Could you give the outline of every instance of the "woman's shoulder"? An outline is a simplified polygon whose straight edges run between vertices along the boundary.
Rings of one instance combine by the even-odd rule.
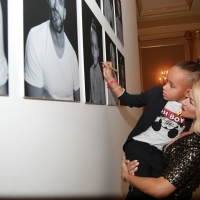
[[[188,139],[195,138],[198,143],[200,140],[200,135],[199,135],[195,132],[192,133],[185,136],[188,136]]]
[[[194,133],[189,134],[184,137],[183,138],[184,147],[186,148],[190,147],[191,150],[193,147],[193,150],[198,151],[200,152],[200,137],[197,133],[193,132]]]

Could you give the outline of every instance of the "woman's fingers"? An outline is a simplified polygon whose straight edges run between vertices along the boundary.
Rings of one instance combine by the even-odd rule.
[[[127,164],[128,172],[130,174],[134,175],[134,174],[138,169],[139,162],[137,160],[133,160],[135,161],[132,161]]]
[[[128,173],[128,171],[125,157],[123,157],[122,160],[122,171],[124,171],[124,172]]]
[[[131,161],[126,159],[125,161],[126,163],[127,164]]]

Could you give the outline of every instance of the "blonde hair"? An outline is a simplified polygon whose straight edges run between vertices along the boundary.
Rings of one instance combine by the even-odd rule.
[[[194,97],[195,104],[196,110],[196,119],[194,121],[194,130],[200,137],[200,80],[199,80],[195,82],[194,83],[192,89]]]

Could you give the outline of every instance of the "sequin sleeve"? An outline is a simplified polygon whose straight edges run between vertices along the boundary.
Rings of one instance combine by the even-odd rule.
[[[169,146],[169,153],[166,152],[165,158],[167,155],[167,157],[164,161],[164,173],[163,175],[165,179],[166,179],[178,189],[189,183],[193,185],[195,184],[195,175],[196,177],[198,173],[199,175],[200,157],[200,141],[199,136],[196,135],[196,136],[178,140],[173,143],[177,143]]]

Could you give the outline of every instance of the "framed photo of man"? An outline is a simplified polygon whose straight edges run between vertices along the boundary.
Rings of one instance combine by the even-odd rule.
[[[117,65],[116,52],[116,46],[107,33],[105,31],[105,38],[106,54],[106,59],[107,61],[111,61],[112,63],[112,67],[116,69],[117,69]],[[118,105],[118,99],[112,91],[108,88],[108,105]],[[115,80],[118,80],[118,76],[117,71],[116,73],[113,69],[113,77],[117,79]]]
[[[114,11],[113,0],[103,0],[103,13],[108,22],[115,33],[115,29],[114,16]]]
[[[72,101],[80,101],[80,88],[79,75],[78,52],[77,23],[77,11],[76,0],[23,0],[24,8],[24,65],[25,97],[40,99]]]
[[[116,34],[120,41],[121,41],[122,45],[124,45],[123,30],[122,16],[121,1],[122,0],[115,0],[115,13],[116,29]]]
[[[83,39],[84,61],[85,84],[85,91],[86,101],[87,103],[98,104],[102,104],[102,105],[106,104],[105,89],[105,83],[103,75],[103,71],[101,65],[101,63],[103,60],[102,35],[102,27],[101,25],[87,4],[84,0],[82,0],[82,13]]]
[[[9,81],[8,72],[8,15],[7,0],[0,0],[0,95],[3,96],[7,96],[9,92],[8,89],[8,79]]]

